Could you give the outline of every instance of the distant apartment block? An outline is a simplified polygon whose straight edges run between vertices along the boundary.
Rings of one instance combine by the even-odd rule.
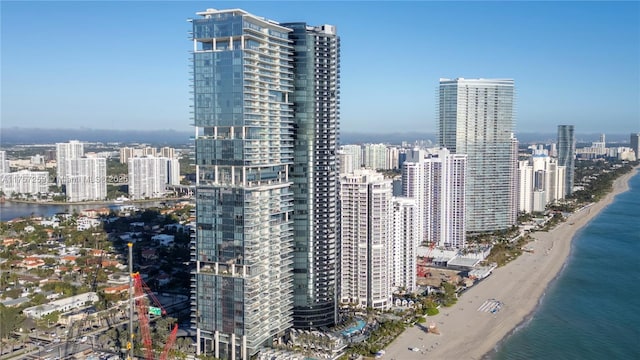
[[[344,145],[339,148],[343,154],[350,154],[351,158],[351,162],[353,165],[353,170],[360,169],[364,165],[362,148],[361,145],[355,145]],[[350,170],[349,168],[344,170]]]
[[[158,157],[175,158],[175,149],[170,147],[163,147],[159,150],[153,147],[145,146],[139,147],[124,147],[120,148],[120,163],[124,164],[128,164],[128,160],[131,158],[140,157]]]
[[[166,185],[179,183],[179,163],[177,159],[173,159],[162,157],[133,157],[128,159],[128,175],[129,195],[131,199],[135,199],[156,198],[164,196]]]
[[[606,138],[605,134],[601,134],[598,141],[592,142],[591,147],[575,148],[575,154],[577,158],[586,159],[594,159],[599,158],[608,157],[608,151],[606,145]]]
[[[9,162],[6,157],[6,151],[0,151],[0,174],[9,173],[10,171]]]
[[[546,150],[535,150],[530,159],[526,160],[522,160],[518,162],[519,184],[518,196],[519,194],[518,211],[527,213],[545,211],[547,205],[565,197],[565,168],[558,165],[557,159],[549,157]]]
[[[167,184],[172,185],[179,185],[181,177],[180,174],[180,163],[178,159],[174,158],[168,158],[164,157],[167,159]]]
[[[84,156],[84,144],[76,140],[73,140],[67,143],[56,143],[56,167],[57,165],[56,176],[57,174],[56,182],[58,186],[65,185],[67,180],[68,172],[68,160],[74,160],[80,158]]]
[[[0,190],[2,190],[6,196],[10,196],[14,194],[24,194],[35,195],[48,193],[49,183],[49,173],[44,171],[40,172],[35,171],[21,170],[22,171],[0,174]]]
[[[388,147],[384,144],[364,144],[362,147],[363,161],[364,167],[369,169],[378,170],[386,170],[390,168],[388,154]]]
[[[65,176],[66,194],[68,201],[72,202],[98,200],[104,200],[107,195],[107,185],[106,162],[105,158],[84,157],[65,161]]]
[[[162,147],[159,152],[159,156],[171,159],[175,158],[175,149],[170,147]]]
[[[392,297],[392,282],[391,275],[393,222],[392,182],[373,170],[364,169],[342,176],[340,185],[342,250],[341,259],[341,285],[340,298],[343,303],[352,303],[363,308],[388,309],[391,305]]]

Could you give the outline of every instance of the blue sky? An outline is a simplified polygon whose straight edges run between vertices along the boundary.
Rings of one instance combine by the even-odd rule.
[[[309,1],[277,2],[183,1],[107,1],[43,2],[2,0],[0,4],[1,18],[1,127],[124,129],[170,129],[190,131],[189,108],[190,18],[205,8],[242,8],[256,15],[282,22],[303,21],[314,25],[335,24],[341,37],[341,130],[347,132],[435,132],[437,128],[435,102],[439,78],[514,78],[517,91],[516,128],[518,132],[555,132],[557,124],[575,124],[577,132],[627,133],[640,130],[640,2],[439,2],[417,1],[400,2],[366,1],[319,2]]]

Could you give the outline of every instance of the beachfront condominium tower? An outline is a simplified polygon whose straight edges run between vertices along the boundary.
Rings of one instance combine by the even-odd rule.
[[[310,26],[305,23],[280,23],[293,31],[288,34],[294,48],[293,57],[294,89],[292,96],[294,123],[294,162],[289,171],[289,179],[292,183],[295,209],[292,216],[294,231],[293,272],[293,327],[301,329],[310,329],[334,326],[337,318],[339,229],[338,224],[338,145],[340,84],[339,79],[339,53],[340,45],[335,26],[328,25]]]
[[[84,154],[84,144],[76,140],[73,140],[67,143],[56,143],[56,182],[58,186],[65,185],[68,176],[67,169],[67,160],[69,160],[81,158]]]
[[[510,79],[459,79],[440,79],[438,117],[439,115],[439,144],[456,154],[467,154],[466,199],[466,230],[471,233],[478,233],[505,229],[514,224],[513,188],[514,164],[517,160],[512,154],[512,135],[514,128],[514,81]]]
[[[467,160],[467,154],[451,154],[448,149],[440,148],[435,148],[424,150],[415,150],[408,153],[402,169],[402,192],[404,196],[414,198],[417,206],[416,212],[417,216],[416,226],[419,236],[416,237],[417,245],[423,242],[435,244],[442,247],[453,248],[461,248],[465,246],[466,237],[465,222],[465,183]]]
[[[565,182],[565,168],[562,166],[558,166],[557,159],[549,157],[546,150],[534,150],[532,156],[526,160],[522,160],[518,162],[519,181],[518,192],[518,207],[519,211],[528,213],[535,212],[543,212],[548,204],[561,199],[565,196],[564,188]]]
[[[565,166],[565,186],[564,184],[565,195],[569,195],[573,192],[575,155],[575,144],[574,125],[558,125],[557,145],[558,159],[558,166]]]
[[[392,229],[391,256],[392,262],[391,267],[392,271],[391,280],[394,292],[403,291],[411,293],[417,290],[417,250],[418,238],[416,222],[417,220],[416,203],[415,199],[406,197],[392,197],[393,212],[392,219]]]
[[[387,309],[391,306],[392,294],[392,248],[393,221],[392,180],[384,179],[383,175],[369,169],[359,169],[351,173],[342,176],[340,181],[341,227],[341,279],[340,298],[342,303],[350,303],[362,308]]]
[[[248,359],[256,355],[261,347],[272,344],[292,326],[293,296],[293,195],[289,170],[293,163],[294,139],[292,41],[288,39],[291,29],[239,9],[225,10],[208,9],[197,13],[199,18],[193,20],[193,88],[197,183],[196,188],[196,236],[194,253],[195,269],[192,296],[195,303],[192,314],[196,329],[197,353],[224,359]]]

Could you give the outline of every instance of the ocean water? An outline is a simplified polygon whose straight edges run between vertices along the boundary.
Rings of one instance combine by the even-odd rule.
[[[564,268],[547,290],[533,316],[500,344],[494,353],[487,357],[494,360],[531,359],[579,359],[583,360],[610,359],[640,359],[640,174],[636,174],[630,181],[630,190],[617,196],[612,203],[575,235],[570,256]]]

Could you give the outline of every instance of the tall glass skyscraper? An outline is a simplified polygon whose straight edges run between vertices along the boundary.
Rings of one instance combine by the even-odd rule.
[[[440,79],[439,94],[439,144],[456,154],[467,154],[466,221],[466,231],[472,233],[486,232],[504,229],[515,224],[512,212],[517,210],[512,206],[513,190],[514,163],[518,160],[512,156],[512,135],[514,128],[514,81],[510,79],[459,79]]]
[[[289,178],[293,182],[294,206],[293,220],[294,228],[294,252],[293,323],[295,328],[307,329],[329,327],[335,324],[337,312],[338,253],[339,249],[338,222],[338,165],[337,161],[339,116],[339,38],[333,25],[309,26],[305,23],[282,23],[281,25],[294,30],[289,34],[294,50],[293,56],[294,86],[293,98],[294,120],[294,163],[289,170]]]
[[[636,160],[640,159],[640,133],[631,133],[630,136],[630,146],[632,150],[633,150],[635,154]]]
[[[303,23],[279,24],[238,9],[228,10],[209,9],[196,14],[202,17],[193,21],[193,55],[194,124],[196,128],[196,162],[197,176],[196,205],[197,226],[193,254],[196,267],[193,278],[192,296],[194,300],[193,321],[197,331],[198,354],[205,354],[224,359],[247,359],[282,336],[289,327],[312,328],[334,325],[336,316],[338,263],[337,168],[336,158],[339,110],[339,41],[333,26],[310,27]]]
[[[558,143],[557,147],[558,155],[558,165],[565,167],[565,195],[570,195],[573,191],[575,164],[575,146],[574,125],[558,125],[558,137],[557,141]]]
[[[290,29],[238,9],[228,10],[209,9],[196,14],[202,17],[193,21],[193,65],[194,115],[197,176],[196,203],[197,224],[194,259],[196,265],[192,295],[195,301],[194,320],[197,331],[198,354],[206,354],[225,359],[248,359],[259,351],[260,347],[270,344],[292,326],[293,292],[293,233],[292,229],[293,197],[288,171],[293,162],[293,113],[291,99],[293,92],[292,44],[288,37]]]

